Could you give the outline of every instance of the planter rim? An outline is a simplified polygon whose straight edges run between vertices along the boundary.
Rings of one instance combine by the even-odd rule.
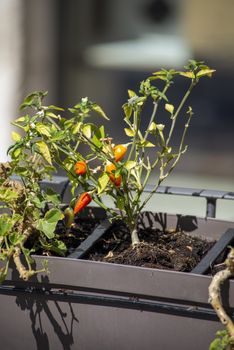
[[[45,257],[35,256],[37,264],[41,265],[43,260],[48,260],[50,274],[43,274],[25,283],[18,278],[14,281],[6,280],[3,285],[13,285],[50,289],[78,290],[93,293],[100,293],[120,295],[133,296],[145,299],[155,299],[162,300],[167,299],[174,300],[181,303],[208,304],[208,287],[212,278],[211,276],[198,275],[190,273],[124,265],[100,262],[86,260],[55,257]],[[232,279],[229,283],[230,304],[234,309],[234,282]]]

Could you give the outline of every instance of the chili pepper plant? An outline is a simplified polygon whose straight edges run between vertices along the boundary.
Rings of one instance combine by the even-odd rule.
[[[138,91],[128,90],[128,98],[123,107],[124,120],[126,124],[124,132],[128,142],[122,144],[106,131],[102,123],[98,125],[89,120],[94,112],[106,120],[110,120],[101,107],[86,97],[74,106],[65,111],[61,108],[51,105],[47,106],[42,103],[47,92],[35,92],[26,97],[20,108],[25,113],[13,122],[20,130],[20,134],[14,131],[12,135],[14,143],[9,150],[11,161],[1,165],[0,198],[4,212],[0,217],[0,259],[6,263],[1,272],[1,278],[5,279],[10,259],[13,259],[21,277],[26,280],[38,271],[33,271],[31,254],[43,248],[61,255],[65,254],[66,248],[56,231],[57,222],[65,217],[67,225],[71,225],[73,215],[78,213],[92,201],[107,211],[112,220],[123,220],[128,227],[133,247],[138,244],[137,220],[138,216],[162,182],[173,171],[181,157],[186,152],[185,137],[194,113],[189,105],[185,111],[187,100],[192,90],[204,76],[210,77],[214,71],[202,62],[191,60],[183,71],[161,69],[140,83]],[[40,181],[51,176],[58,168],[64,170],[71,182],[73,199],[64,214],[59,207],[60,202],[58,196],[50,190],[44,191],[39,186]],[[179,103],[173,103],[168,96],[170,90],[181,77],[188,80],[188,88],[182,95]],[[173,146],[173,137],[179,117],[183,120],[180,142],[177,147]],[[152,192],[142,200],[144,190],[152,173],[156,180]],[[168,116],[167,128],[160,120],[159,107],[165,109]],[[113,201],[113,207],[105,203],[106,195]],[[12,179],[13,174],[19,176],[20,182]],[[148,116],[149,103],[151,107],[151,112]],[[26,263],[21,260],[24,255]],[[83,154],[84,145],[86,148]]]

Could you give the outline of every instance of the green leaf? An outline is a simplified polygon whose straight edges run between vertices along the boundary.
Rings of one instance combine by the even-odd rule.
[[[13,140],[13,141],[17,142],[21,140],[21,138],[22,138],[20,134],[14,131],[12,131],[11,136]]]
[[[52,161],[49,149],[47,145],[44,141],[40,141],[36,142],[36,144],[38,148],[40,153],[47,162],[51,165],[52,165]]]
[[[46,111],[46,116],[50,116],[48,117],[55,119],[59,119],[59,116],[55,114],[52,112]]]
[[[134,137],[135,133],[134,131],[129,128],[124,128],[125,134],[130,137]]]
[[[14,221],[12,221],[10,217],[6,214],[2,214],[0,217],[0,236],[4,236],[8,234],[9,234],[10,231],[14,225]]]
[[[191,79],[195,79],[195,74],[192,72],[179,72],[180,75]]]
[[[157,128],[159,131],[163,131],[165,127],[165,125],[163,124],[157,124]]]
[[[171,114],[173,114],[174,110],[174,106],[171,104],[165,104],[165,110],[169,112]]]
[[[61,256],[65,256],[66,250],[67,252],[67,248],[65,244],[65,243],[59,240],[53,240],[52,244],[51,245],[50,250],[55,252],[56,253]]]
[[[49,109],[60,111],[64,111],[64,109],[60,107],[54,105],[50,105],[46,108]]]
[[[104,118],[104,119],[109,120],[109,119],[103,110],[99,105],[95,104],[93,104],[92,109],[95,111]]]
[[[39,133],[48,137],[50,137],[51,136],[50,129],[48,126],[41,123],[37,123],[35,127],[35,128]]]
[[[58,194],[51,189],[49,187],[46,191],[45,196],[46,201],[51,203],[55,205],[59,205],[60,203],[60,199]]]
[[[77,134],[79,132],[82,125],[82,122],[78,122],[74,127],[72,131],[73,134]]]
[[[86,138],[90,139],[92,135],[92,128],[91,124],[85,124],[82,129],[82,131]]]
[[[18,192],[10,188],[6,189],[5,187],[0,187],[0,201],[1,201],[5,202],[14,201],[18,198],[19,194]]]
[[[64,215],[63,214],[59,209],[53,208],[46,213],[44,218],[43,219],[39,219],[36,227],[37,227],[38,230],[44,233],[47,238],[50,239],[54,238],[55,234],[54,232],[58,221],[63,219]]]
[[[101,136],[101,138],[105,138],[105,134],[104,127],[103,125],[99,128],[99,132]]]
[[[23,235],[19,235],[19,233],[17,232],[13,232],[13,233],[9,235],[9,239],[12,245],[15,245],[21,243],[24,238],[24,236]]]
[[[11,153],[11,157],[14,159],[17,159],[21,153],[21,148],[17,147],[17,148],[12,149]]]
[[[168,102],[168,98],[167,97],[163,92],[159,91],[157,91],[157,94],[163,99]]]
[[[152,143],[148,141],[143,141],[142,143],[141,141],[141,146],[144,147],[151,148],[149,147],[154,147],[156,146]]]
[[[29,116],[27,115],[20,117],[15,120],[14,123],[24,123],[29,121]]]
[[[137,95],[134,91],[129,89],[128,92],[129,99],[130,98],[137,96]]]
[[[105,189],[109,182],[109,178],[108,174],[104,173],[99,177],[98,182],[98,194],[100,195]]]
[[[212,73],[213,73],[217,70],[211,69],[203,69],[201,70],[195,75],[199,78],[203,76],[205,76],[212,77]]]
[[[134,161],[128,160],[130,161],[126,161],[126,164],[125,162],[124,166],[127,170],[131,170],[133,168],[138,164]]]
[[[67,250],[66,246],[62,241],[55,239],[54,239],[50,242],[48,242],[41,238],[40,241],[40,243],[44,250],[51,251],[52,251],[61,256],[65,256],[65,254]],[[45,268],[49,268],[45,265]],[[48,266],[48,261],[47,264]]]
[[[64,215],[59,209],[53,208],[51,209],[50,210],[46,212],[44,219],[48,221],[46,222],[53,223],[57,223],[58,221],[63,219],[64,217]]]
[[[27,96],[23,102],[20,106],[20,110],[25,109],[27,107],[33,107],[37,109],[39,109],[41,106],[42,99],[46,96],[48,92],[40,92],[36,91]]]
[[[125,116],[128,121],[130,117],[131,117],[133,109],[132,106],[131,106],[127,103],[126,102],[123,106],[123,108],[125,115]]]
[[[102,146],[102,142],[99,140],[105,138],[105,133],[104,126],[101,126],[95,133],[92,139],[92,141],[97,147],[101,147]]]
[[[49,140],[50,143],[57,141],[63,140],[66,136],[65,131],[63,130],[56,131],[58,130],[54,131],[53,131]]]
[[[157,124],[154,122],[153,121],[150,125],[148,130],[150,131],[148,132],[152,132],[156,131],[157,127]]]

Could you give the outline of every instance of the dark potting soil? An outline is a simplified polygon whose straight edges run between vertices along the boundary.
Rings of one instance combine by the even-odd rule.
[[[65,244],[67,248],[67,255],[71,254],[93,231],[95,228],[99,223],[98,219],[94,219],[88,218],[90,219],[76,219],[69,230],[68,231],[64,230],[62,234],[60,233],[59,239],[63,241]]]
[[[143,229],[139,231],[140,244],[134,247],[131,246],[130,237],[128,230],[124,224],[119,224],[113,226],[97,244],[92,249],[86,257],[87,260],[100,261],[146,267],[162,269],[169,269],[179,271],[190,272],[205,255],[215,242],[209,242],[200,238],[192,237],[181,231],[162,231],[159,229]]]

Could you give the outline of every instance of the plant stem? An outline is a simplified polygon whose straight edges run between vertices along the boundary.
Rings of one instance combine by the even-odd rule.
[[[136,228],[134,228],[131,232],[131,236],[132,246],[135,246],[140,243],[139,236],[138,238],[138,233]]]
[[[213,278],[211,283],[209,287],[209,301],[216,312],[221,322],[226,328],[228,332],[232,342],[234,342],[234,324],[230,317],[227,314],[222,304],[221,293],[221,285],[227,280],[234,275],[234,249],[233,247],[227,258],[226,262],[225,262],[227,266],[224,270],[217,272]]]
[[[166,141],[166,145],[167,147],[171,139],[173,133],[177,118],[186,101],[190,94],[193,88],[196,84],[196,81],[194,80],[192,80],[190,85],[188,89],[180,103],[173,117],[173,118],[170,130],[168,137]]]
[[[134,151],[135,148],[136,150],[136,144],[138,136],[139,126],[140,123],[139,118],[139,113],[138,108],[135,112],[134,110],[133,124],[135,127],[135,131],[133,139],[131,148],[129,153],[128,160],[131,160],[132,155]],[[137,160],[138,156],[137,151],[136,153],[135,157],[135,161]]]
[[[184,141],[186,133],[190,123],[192,115],[192,112],[191,112],[188,119],[187,123],[185,125],[184,129],[179,148],[178,154],[174,162],[171,167],[165,175],[160,175],[159,179],[156,183],[153,189],[146,199],[144,201],[138,210],[142,210],[147,203],[156,192],[159,186],[164,179],[172,172],[179,160],[184,151],[183,150]],[[185,94],[174,116],[170,131],[168,138],[166,142],[166,146],[168,146],[168,144],[171,138],[175,125],[175,123],[179,113],[184,105],[188,97],[196,83],[195,81],[192,81],[189,88]],[[145,179],[143,188],[143,190],[146,185],[149,177],[150,176],[150,172],[148,172]],[[163,155],[162,155],[157,158],[157,159],[153,165],[152,170],[156,165]]]

